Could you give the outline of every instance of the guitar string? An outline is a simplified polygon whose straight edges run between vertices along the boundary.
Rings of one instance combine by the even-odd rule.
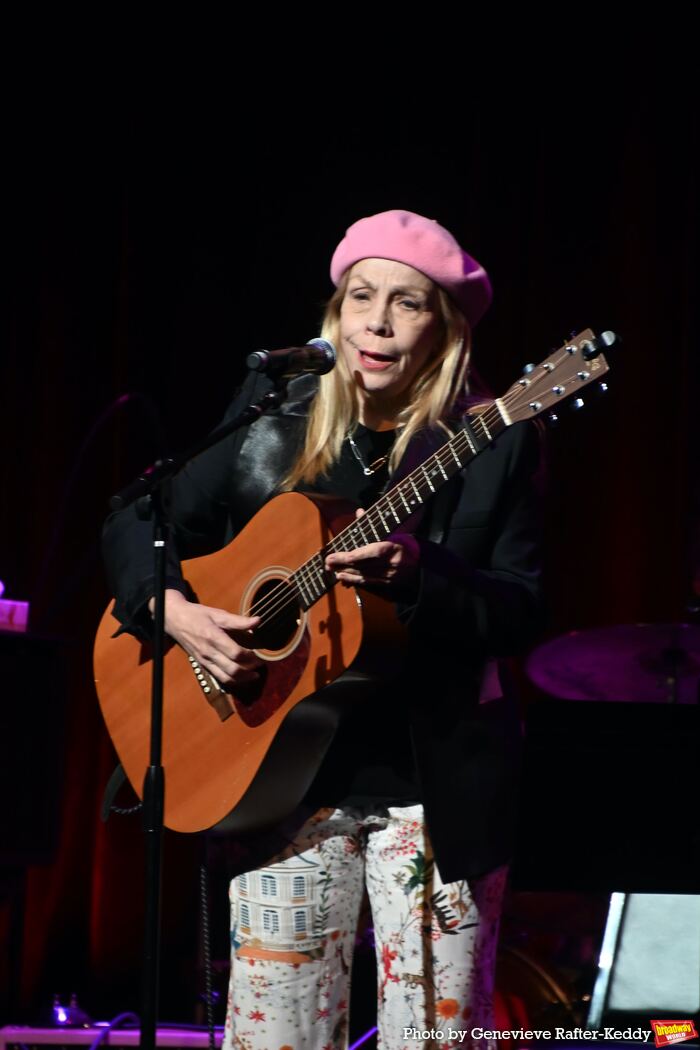
[[[268,594],[256,614],[263,617],[260,627],[275,618],[284,607],[298,604],[298,598],[307,599],[311,595],[312,603],[320,596],[317,592],[319,584],[322,594],[328,590],[328,584],[336,581],[326,579],[329,575],[323,568],[322,554],[346,549],[350,531],[359,529],[364,543],[372,541],[362,531],[363,518],[359,518],[336,535],[325,548],[317,552]],[[363,517],[376,536],[372,518],[380,527],[384,525],[382,510],[393,509],[391,498],[406,482],[413,482],[416,475],[418,484],[414,486],[429,498],[433,492],[423,469],[430,460],[434,459],[443,466],[439,458],[445,454],[452,456],[450,449],[460,442],[459,452],[465,452],[466,433],[462,430],[371,507]],[[535,399],[538,385],[543,381],[550,382],[552,373],[559,364],[555,364],[553,369],[544,371],[537,379],[529,381],[528,385],[514,386],[501,401],[504,406],[512,405],[514,401],[524,400],[523,395],[527,394],[528,401]],[[504,423],[498,406],[494,404],[473,418],[476,422],[488,419],[487,432],[497,423]],[[567,352],[561,360],[571,359],[571,355]],[[448,466],[454,465],[451,457]],[[573,381],[573,375],[565,383]]]
[[[370,542],[359,525],[364,521],[360,517],[331,540],[327,547],[317,552],[268,595],[257,613],[268,618],[264,623],[275,617],[284,606],[297,604],[297,596],[291,588],[295,587],[302,600],[311,596],[314,601],[319,597],[317,590],[320,584],[322,594],[328,590],[328,575],[323,568],[322,554],[346,548],[347,533],[359,529],[364,542]],[[448,466],[453,467],[452,450],[460,440],[460,451],[464,451],[464,432],[459,432],[411,474],[391,490],[367,511],[367,523],[376,535],[373,520],[385,528],[386,507],[394,513],[392,495],[398,493],[402,485],[417,475],[418,483],[415,487],[420,489],[421,494],[433,495],[424,469],[427,462],[434,458],[442,468],[441,457],[449,453]],[[523,400],[523,393],[526,393],[529,400],[535,399],[538,385],[543,381],[549,384],[554,369],[544,371],[539,377],[518,389],[516,385],[500,402],[504,405],[512,405],[515,400]],[[490,427],[494,428],[494,423],[503,421],[497,405],[493,405],[474,418],[479,421],[489,420]],[[567,384],[574,380],[572,376],[565,380]],[[572,359],[567,351],[565,359]],[[309,591],[305,596],[303,589]]]
[[[330,577],[329,582],[335,583],[334,578],[322,568],[323,560],[317,568],[313,563],[319,561],[324,553],[334,553],[339,550],[346,550],[351,531],[359,531],[364,544],[373,542],[373,537],[364,536],[363,526],[368,525],[374,532],[373,523],[383,526],[382,508],[392,507],[391,498],[414,474],[418,475],[416,487],[422,496],[428,497],[433,494],[426,478],[418,473],[423,465],[396,485],[366,512],[364,516],[355,520],[334,537],[322,550],[318,551],[272,591],[267,594],[263,603],[255,610],[255,614],[268,618],[264,623],[275,617],[286,606],[295,604],[298,599],[292,588],[297,584],[299,591],[303,587],[311,596],[316,597],[314,583],[320,577]],[[460,434],[450,441],[454,445],[458,439],[462,443],[459,451],[464,452],[469,448],[467,439]],[[446,451],[445,445],[433,455],[436,459]],[[324,580],[321,585],[323,594],[327,588],[327,584]],[[302,593],[301,598],[307,597]]]
[[[571,353],[564,347],[556,360],[554,353],[531,373],[532,379],[516,381],[499,403],[506,408],[516,401],[535,400],[541,387],[552,389],[551,385],[556,378],[564,389],[576,379],[583,380],[582,385],[590,381],[591,376],[582,377],[578,359],[573,360]],[[459,435],[455,435],[404,481],[410,480],[417,489],[413,479],[416,474],[423,495],[428,484],[428,498],[434,490],[427,479],[426,464],[433,458],[445,475],[442,458],[448,454],[447,465],[454,474],[453,451],[456,446],[456,440]],[[366,521],[377,539],[377,531],[374,527],[375,522],[386,530],[387,509],[391,512],[400,524],[391,498],[397,493],[405,504],[399,485],[397,485],[371,508],[367,512]],[[322,552],[317,553],[292,574],[300,584],[315,592],[314,584],[321,573],[317,564]],[[495,422],[503,423],[499,406],[495,403],[474,418],[480,422],[488,421],[484,428],[488,434]],[[336,536],[325,550],[345,549],[344,541],[350,529],[359,527],[354,524]],[[562,381],[555,373],[565,361],[572,362],[577,370]],[[360,528],[360,533],[365,543],[371,541]],[[543,411],[541,407],[531,418]],[[462,443],[459,451],[465,451]],[[390,528],[385,534],[390,536]]]
[[[433,459],[443,466],[439,458],[447,453],[451,458],[447,466],[454,466],[451,448],[465,453],[470,445],[465,431],[460,431],[417,468],[382,497],[362,516],[343,529],[328,544],[295,570],[287,580],[282,581],[267,595],[255,614],[262,616],[261,627],[277,616],[283,608],[298,604],[298,597],[305,598],[301,588],[305,588],[315,601],[318,597],[316,584],[320,584],[321,595],[328,590],[328,582],[335,583],[324,578],[330,575],[323,568],[322,554],[346,549],[351,532],[358,529],[365,543],[371,542],[364,534],[361,524],[367,524],[375,534],[374,523],[384,526],[383,513],[388,509],[394,511],[391,499],[407,482],[413,485],[429,498],[433,493],[424,471],[425,465]],[[531,402],[537,399],[537,388],[544,383],[549,386],[553,374],[565,359],[572,360],[572,356],[566,350],[558,362],[553,363],[553,368],[544,370],[525,385],[519,380],[499,402],[507,409],[517,401]],[[486,421],[486,432],[505,422],[498,407],[495,403],[473,417],[474,424]],[[580,369],[575,372],[564,381],[554,385],[566,386],[579,376]],[[320,558],[322,562],[318,568],[314,565]],[[440,485],[446,479],[440,478]]]

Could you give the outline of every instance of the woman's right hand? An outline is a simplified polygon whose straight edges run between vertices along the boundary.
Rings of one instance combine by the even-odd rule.
[[[246,647],[252,642],[251,632],[260,622],[260,617],[243,616],[188,601],[180,591],[168,589],[165,595],[165,631],[170,636],[207,671],[212,674],[224,689],[256,681],[259,677],[256,669],[263,663],[251,649]],[[154,599],[149,600],[149,610],[153,612]]]

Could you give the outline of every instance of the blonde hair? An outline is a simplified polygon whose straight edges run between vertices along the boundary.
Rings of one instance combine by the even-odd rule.
[[[464,316],[441,287],[437,286],[442,325],[442,339],[439,347],[428,362],[427,368],[417,376],[408,393],[407,403],[396,418],[398,435],[389,460],[389,471],[395,470],[413,436],[421,429],[432,424],[439,424],[450,434],[446,419],[455,404],[464,400],[462,411],[466,408],[466,399],[468,395],[467,376],[471,345],[469,326]],[[344,440],[356,427],[360,413],[360,405],[356,386],[343,354],[339,353],[335,368],[329,373],[320,377],[318,391],[311,406],[304,445],[293,467],[281,485],[282,490],[290,490],[301,482],[312,483],[321,475],[327,475],[332,465],[339,459]],[[341,304],[345,296],[349,275],[347,270],[326,306],[320,336],[339,346]]]

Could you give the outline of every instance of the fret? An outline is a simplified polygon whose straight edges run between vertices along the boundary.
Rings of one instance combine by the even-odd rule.
[[[417,499],[420,504],[423,504],[423,500],[417,487],[413,479],[412,474],[407,480],[409,481],[413,488]]]
[[[292,575],[303,605],[307,610],[313,604],[313,600],[311,596],[307,591],[305,577],[303,571],[305,567],[304,565]]]
[[[403,490],[403,485],[399,485],[396,490],[402,501],[409,515],[413,513],[413,509],[407,501],[404,495]]]
[[[439,457],[441,453],[438,452],[435,457],[436,462],[442,474],[445,481],[449,480],[448,474],[446,472],[441,462]]]
[[[425,464],[422,464],[420,468],[423,473],[427,483],[432,493],[434,493],[436,490],[434,486],[426,469]]]
[[[312,560],[314,564],[315,569],[322,580],[325,580],[326,573],[324,564],[325,562],[325,558],[323,552],[319,551]]]
[[[452,441],[448,445],[450,451],[457,463],[459,468],[463,468],[463,465],[456,453]]]
[[[375,528],[371,519],[371,516],[365,514],[365,519],[366,519],[373,533],[376,540],[379,541],[380,537]]]
[[[380,521],[386,531],[388,535],[391,531],[391,526],[388,525],[382,510],[378,504],[376,510]]]
[[[321,596],[324,592],[324,588],[317,572],[314,568],[310,567],[310,575],[311,583],[317,598]]]
[[[385,498],[387,504],[397,524],[401,524],[402,520],[397,513],[388,495]]]
[[[325,589],[325,584],[323,578],[323,561],[321,558],[320,554],[316,553],[310,561],[305,563],[309,568],[309,572],[314,582],[314,587],[320,587],[322,594]]]
[[[466,439],[471,452],[474,457],[477,453],[477,449],[472,438],[470,430],[466,426],[461,433]]]
[[[483,414],[476,417],[483,430],[486,436],[487,440],[491,441],[491,435],[487,426],[486,425]]]
[[[329,578],[324,567],[324,556],[320,551],[314,556],[297,570],[290,578],[296,589],[302,605],[306,609],[310,608],[329,588]]]
[[[368,538],[365,534],[359,519],[348,529],[344,531],[340,536],[345,536],[345,531],[348,531],[348,535],[354,544],[354,549],[361,546],[365,545],[369,542]],[[334,547],[338,550],[343,549],[342,547]],[[360,538],[360,542],[358,542],[357,538],[358,534]],[[336,543],[339,538],[341,537],[336,537]]]
[[[315,583],[315,579],[310,567],[310,563],[308,562],[304,565],[305,573],[305,581],[307,589],[309,591],[312,601],[319,597]]]

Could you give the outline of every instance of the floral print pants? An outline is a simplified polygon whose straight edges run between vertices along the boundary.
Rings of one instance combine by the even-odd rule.
[[[472,1047],[471,1027],[492,1028],[492,999],[499,916],[506,873],[504,867],[480,879],[443,884],[434,864],[420,805],[404,807],[322,810],[309,819],[285,849],[261,869],[238,876],[230,883],[232,960],[224,1050],[341,1050],[347,1046],[350,976],[356,929],[365,884],[372,909],[378,968],[378,1045],[386,1050],[421,1050],[428,1047]]]

